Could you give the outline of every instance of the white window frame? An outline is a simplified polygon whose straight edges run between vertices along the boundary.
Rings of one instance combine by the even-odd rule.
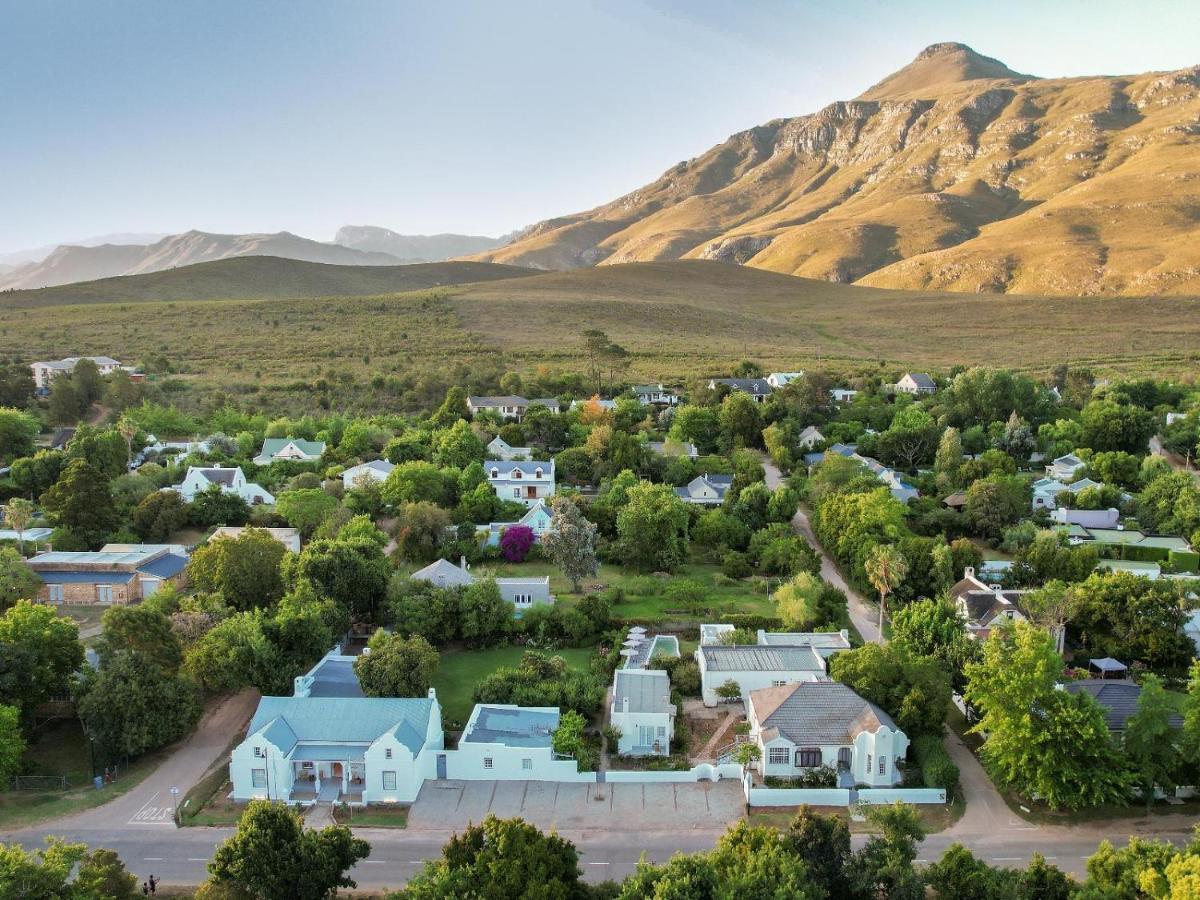
[[[887,774],[887,757],[880,757],[879,760],[878,770],[878,774],[882,776]]]
[[[61,604],[65,602],[65,594],[64,585],[60,584],[48,584],[48,602],[55,604]]]
[[[786,765],[790,760],[791,753],[787,747],[768,747],[767,761],[769,765]]]
[[[114,590],[112,584],[95,584],[96,602],[101,603],[112,603],[114,599]]]
[[[385,759],[389,759],[389,760],[393,758],[393,748],[385,748]]]
[[[251,771],[253,788],[267,788],[267,770],[264,768],[253,768]]]
[[[265,758],[266,754],[264,748],[260,746],[254,746],[254,758]]]
[[[489,770],[493,768],[493,757],[483,757],[483,768]]]
[[[522,758],[522,770],[533,770],[533,762],[532,758]]]
[[[390,770],[381,771],[381,776],[382,790],[387,791],[393,791],[397,790],[397,772]]]

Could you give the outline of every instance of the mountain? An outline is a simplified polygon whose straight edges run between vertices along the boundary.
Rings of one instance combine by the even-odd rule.
[[[722,260],[812,278],[885,287],[1065,295],[1200,293],[1200,243],[1195,238],[1200,217],[1200,66],[1170,73],[1047,79],[1017,73],[961,44],[936,44],[854,100],[835,102],[814,114],[773,121],[737,134],[695,159],[677,164],[655,182],[594,210],[540,222],[505,245],[472,258],[549,269],[685,258]]]
[[[0,310],[78,304],[122,303],[136,301],[200,301],[234,299],[286,299],[293,298],[369,296],[468,283],[530,276],[537,273],[527,268],[463,261],[399,265],[333,265],[267,256],[243,256],[138,275],[117,277],[30,290],[9,290],[0,292]]]
[[[198,263],[243,256],[274,256],[311,262],[357,266],[396,265],[400,260],[386,253],[368,252],[306,239],[290,233],[226,235],[193,231],[172,235],[149,245],[129,244],[106,244],[94,247],[67,245],[58,247],[42,261],[24,266],[0,278],[0,289],[28,289],[67,284],[116,276],[143,274]]]
[[[160,240],[167,236],[161,233],[134,233],[122,232],[88,238],[83,240],[68,242],[72,245],[91,247],[107,244],[136,244],[147,245]],[[0,272],[22,265],[43,260],[61,244],[49,244],[44,246],[23,250],[0,253]]]
[[[433,262],[483,252],[499,246],[503,242],[503,238],[454,234],[421,235],[402,235],[385,228],[374,226],[342,226],[336,233],[333,243],[358,250],[385,253],[406,261]]]

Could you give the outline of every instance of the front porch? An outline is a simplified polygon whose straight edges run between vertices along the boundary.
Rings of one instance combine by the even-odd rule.
[[[365,767],[360,749],[357,754],[350,748],[309,747],[304,758],[293,758],[293,783],[288,802],[306,804],[321,802],[359,804],[363,803],[363,791],[365,784]],[[334,752],[340,752],[340,758],[333,759]]]

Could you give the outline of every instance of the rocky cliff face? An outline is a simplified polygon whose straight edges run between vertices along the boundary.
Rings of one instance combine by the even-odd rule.
[[[676,258],[718,259],[797,275],[891,287],[1076,294],[1200,292],[1200,243],[1194,240],[1200,216],[1200,68],[1135,76],[1042,80],[1019,74],[958,44],[930,47],[908,66],[853,100],[834,103],[812,115],[780,120],[737,134],[699,157],[675,166],[652,184],[592,211],[539,223],[505,246],[475,258],[548,269]]]

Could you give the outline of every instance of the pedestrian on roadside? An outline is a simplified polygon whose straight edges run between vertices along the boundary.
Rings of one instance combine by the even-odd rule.
[[[154,875],[151,875],[149,879],[149,884],[150,894],[154,895],[156,892],[157,881]]]
[[[149,890],[147,882],[143,882],[142,888],[142,892],[144,896],[149,896]]]

